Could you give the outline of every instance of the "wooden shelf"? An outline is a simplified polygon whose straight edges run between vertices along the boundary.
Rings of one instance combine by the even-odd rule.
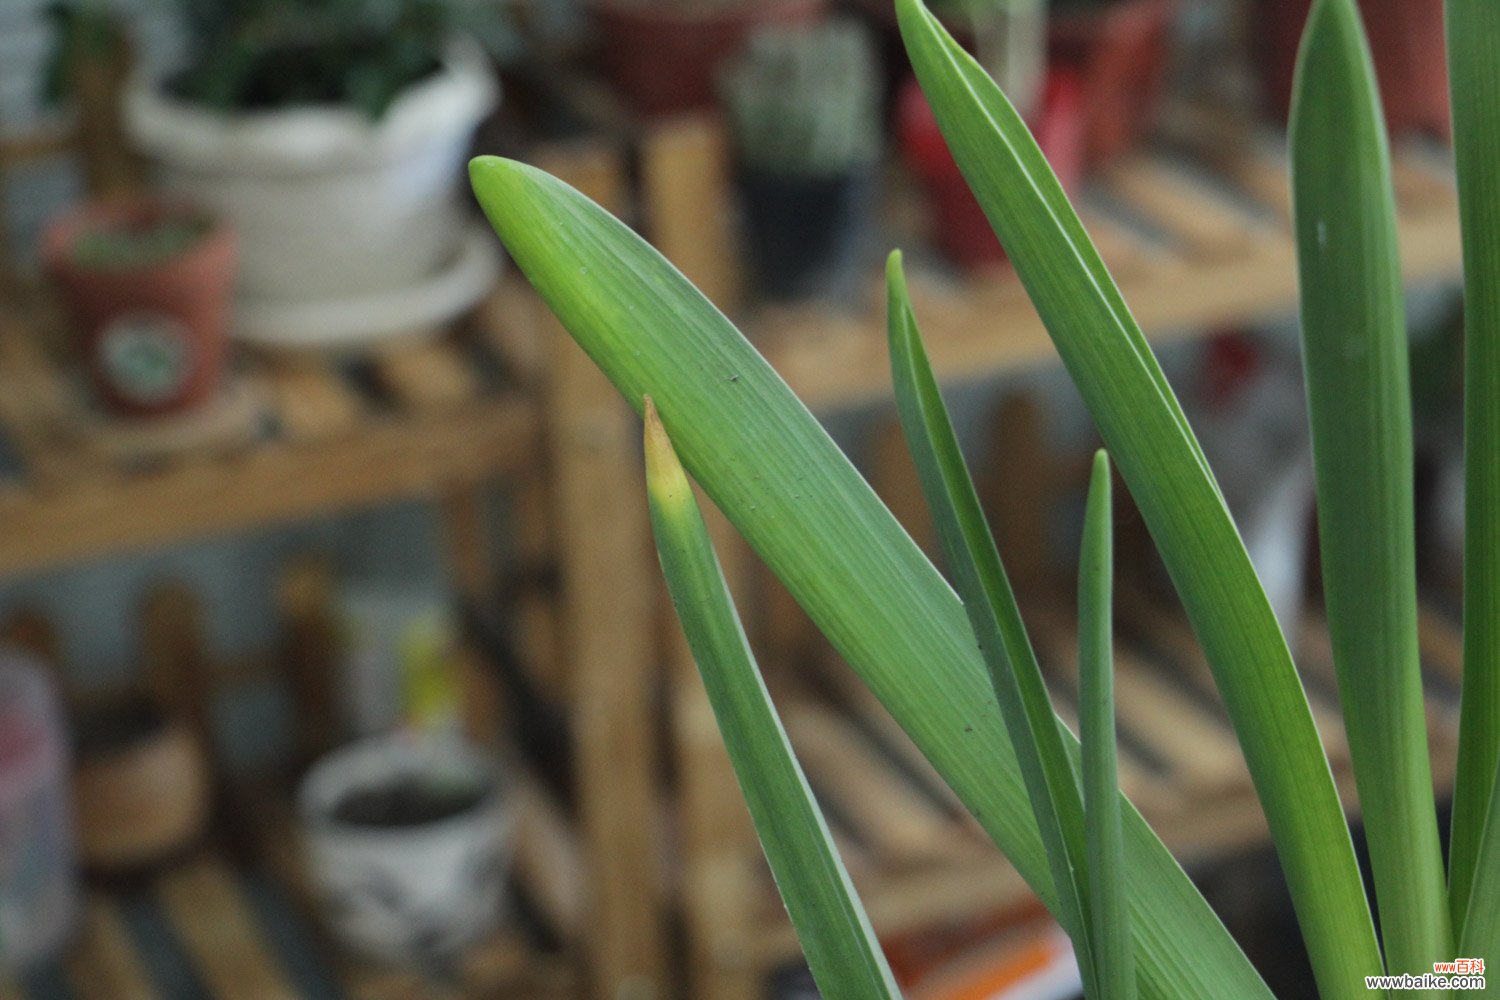
[[[123,455],[117,441],[107,451],[89,434],[86,394],[52,353],[34,330],[47,324],[45,308],[0,310],[0,432],[20,461],[18,473],[0,483],[0,518],[8,526],[0,540],[0,575],[325,513],[475,486],[539,462],[540,419],[526,384],[536,360],[510,334],[508,312],[535,308],[517,282],[504,285],[469,322],[450,334],[380,352],[356,365],[313,356],[292,359],[248,352],[237,378],[260,407],[247,434],[168,457]]]
[[[1297,284],[1284,149],[1264,137],[1208,135],[1224,140],[1209,146],[1203,130],[1187,129],[1193,137],[1159,147],[1117,167],[1081,194],[1081,215],[1147,338],[1158,344],[1202,335],[1207,330],[1291,317],[1297,309]],[[937,376],[949,383],[1057,362],[1055,349],[1013,270],[1001,264],[990,271],[962,278],[914,270],[910,284],[915,308]],[[874,296],[865,314],[851,317],[815,307],[776,311],[760,316],[751,327],[756,343],[800,397],[815,411],[865,403],[889,395],[889,373],[882,297]],[[1457,280],[1462,266],[1457,205],[1451,170],[1424,150],[1406,150],[1396,156],[1395,171],[1403,265],[1408,281]]]
[[[267,871],[234,863],[223,851],[207,848],[127,889],[91,889],[87,894],[78,938],[63,963],[35,971],[0,991],[5,1000],[36,1000],[65,994],[81,1000],[149,1000],[156,997],[201,997],[205,1000],[335,1000],[407,1000],[416,996],[465,1000],[502,996],[519,1000],[561,1000],[578,996],[577,968],[561,954],[546,951],[522,931],[510,926],[472,949],[441,983],[408,971],[381,968],[343,957],[327,943],[293,891]]]
[[[843,664],[825,659],[814,669],[816,689],[777,699],[791,740],[825,810],[850,872],[879,934],[891,938],[934,925],[990,915],[1029,901],[1033,894],[879,704]],[[1136,587],[1121,593],[1117,611],[1116,673],[1121,779],[1125,791],[1180,861],[1189,865],[1223,857],[1267,840],[1267,828],[1239,748],[1190,627],[1176,607]],[[1422,611],[1424,668],[1434,780],[1440,797],[1449,793],[1456,760],[1461,631],[1448,613],[1428,605]],[[1358,810],[1325,626],[1311,610],[1297,643],[1297,661],[1347,809]],[[1061,594],[1057,601],[1029,606],[1024,614],[1061,714],[1072,725],[1075,622]],[[798,947],[761,857],[750,852],[743,863],[755,869],[762,896],[754,931],[737,959],[766,969],[797,957]]]

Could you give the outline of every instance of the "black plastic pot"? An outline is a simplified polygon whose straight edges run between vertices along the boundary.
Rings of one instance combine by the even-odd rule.
[[[873,167],[858,172],[825,178],[783,176],[751,169],[742,169],[738,178],[745,211],[745,231],[756,288],[765,297],[784,301],[837,293],[856,277],[859,252],[872,212],[876,183]]]

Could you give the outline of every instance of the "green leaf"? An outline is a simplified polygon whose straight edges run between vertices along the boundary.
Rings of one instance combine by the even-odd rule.
[[[818,987],[824,996],[865,1000],[896,1000],[900,993],[797,760],[756,665],[689,482],[651,402],[647,396],[645,436],[646,478],[651,517],[661,564],[673,602],[696,661],[728,753],[772,871]]]
[[[790,389],[724,316],[637,234],[566,184],[522,164],[484,156],[470,166],[476,195],[514,260],[575,339],[632,404],[649,391],[674,433],[674,445],[694,477],[918,745],[1044,901],[1055,906],[1045,856],[1016,762],[963,608],[952,590]],[[1127,867],[1143,993],[1150,1000],[1268,1000],[1270,992],[1176,862],[1133,808],[1125,816]]]
[[[1272,831],[1324,1000],[1367,997],[1362,976],[1381,972],[1381,959],[1352,844],[1325,754],[1284,638],[1207,464],[1158,365],[1065,195],[1021,119],[976,63],[916,0],[897,0],[902,32],[917,75],[960,167],[1005,247],[1137,503],[1207,654]]]
[[[1417,630],[1412,437],[1408,351],[1389,152],[1370,58],[1354,0],[1317,0],[1310,14],[1298,63],[1290,131],[1294,216],[1300,277],[1302,336],[1315,469],[1323,584],[1337,677],[1370,852],[1387,964],[1391,973],[1428,971],[1453,950],[1426,729]]]
[[[1453,125],[1462,224],[1465,279],[1465,437],[1466,477],[1464,581],[1464,669],[1458,762],[1452,814],[1449,889],[1455,933],[1459,933],[1468,910],[1485,816],[1495,811],[1491,800],[1500,759],[1500,59],[1500,5],[1491,0],[1448,0],[1446,8]],[[1490,837],[1500,837],[1492,821]]]
[[[1057,718],[1018,607],[921,341],[902,270],[900,253],[891,253],[887,268],[889,345],[898,413],[918,475],[998,701],[1046,851],[1062,926],[1071,936],[1089,995],[1095,996],[1091,922],[1085,896],[1086,858],[1083,806]]]
[[[1458,956],[1494,959],[1500,952],[1500,873],[1500,772],[1497,773],[1489,800],[1489,813],[1482,827],[1477,850],[1468,908],[1463,926]]]
[[[1138,995],[1126,887],[1122,821],[1117,771],[1113,684],[1113,627],[1112,604],[1113,550],[1110,465],[1106,452],[1097,452],[1091,476],[1080,556],[1078,610],[1080,729],[1083,756],[1082,775],[1086,820],[1089,896],[1099,997],[1109,1000],[1133,1000]]]

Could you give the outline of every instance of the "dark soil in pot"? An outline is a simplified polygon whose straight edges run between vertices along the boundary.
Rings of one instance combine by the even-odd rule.
[[[403,829],[440,822],[474,810],[486,799],[486,789],[477,785],[462,783],[439,783],[413,775],[392,783],[355,790],[339,802],[332,811],[332,817],[336,822],[351,826],[385,829]]]
[[[874,166],[855,173],[826,177],[789,177],[743,167],[737,179],[745,211],[745,234],[757,290],[768,298],[785,301],[839,293],[857,276],[860,249],[871,219],[877,186]]]

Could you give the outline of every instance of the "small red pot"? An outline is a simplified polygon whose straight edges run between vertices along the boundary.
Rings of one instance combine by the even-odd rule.
[[[1417,132],[1449,138],[1451,130],[1443,6],[1443,0],[1359,0],[1390,134]],[[1311,4],[1310,0],[1265,0],[1257,6],[1257,62],[1261,69],[1269,111],[1284,123],[1289,115],[1297,53]]]
[[[1150,126],[1163,90],[1176,0],[1117,0],[1113,2],[1055,12],[1049,26],[1049,56],[1053,68],[1070,73],[1079,81],[1084,121],[1084,160],[1089,169],[1096,169],[1135,147]]]
[[[967,270],[1006,260],[1006,254],[946,144],[937,121],[915,78],[902,85],[897,101],[897,131],[906,164],[923,182],[933,219],[933,234],[939,248],[954,264]],[[1033,135],[1064,188],[1072,188],[1083,174],[1083,120],[1080,83],[1069,74],[1053,71],[1048,76],[1042,100],[1040,121],[1033,125]]]
[[[703,4],[641,0],[595,0],[594,16],[603,45],[602,58],[604,69],[627,103],[642,115],[660,116],[712,108],[716,103],[716,75],[721,65],[739,53],[754,30],[771,24],[812,23],[824,16],[825,0],[766,0],[728,4]]]
[[[235,244],[229,227],[216,221],[185,251],[169,259],[145,265],[84,265],[73,252],[82,235],[103,229],[145,226],[172,216],[205,217],[199,209],[150,198],[86,205],[52,222],[42,237],[43,265],[59,289],[80,336],[86,366],[101,398],[117,413],[130,416],[155,416],[192,409],[213,397],[222,384],[227,358],[227,324],[235,261]]]

